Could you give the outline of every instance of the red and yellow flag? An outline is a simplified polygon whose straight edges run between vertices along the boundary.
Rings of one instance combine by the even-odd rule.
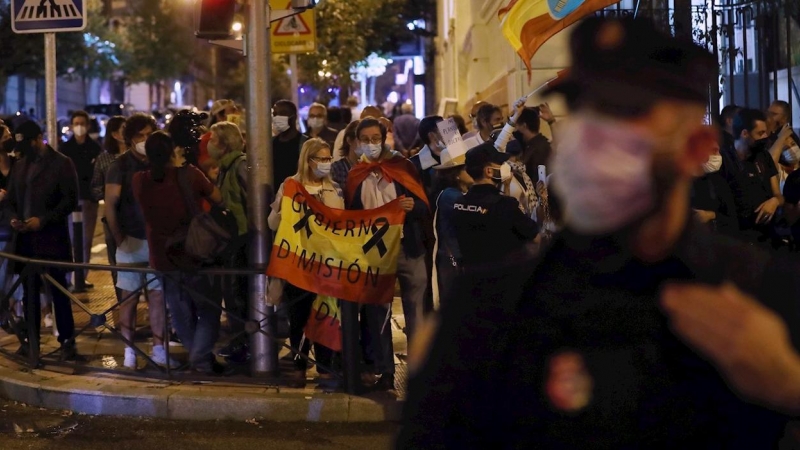
[[[301,184],[288,178],[284,184],[283,197],[281,201],[281,221],[274,242],[266,275],[280,278],[302,289],[319,294],[360,303],[380,304],[389,303],[393,299],[400,242],[405,213],[399,206],[399,200],[393,201],[379,208],[370,210],[343,210],[327,207],[314,197],[308,194]]]
[[[522,59],[530,74],[531,68],[530,62],[534,55],[543,44],[553,36],[582,18],[601,9],[619,2],[621,0],[513,0],[498,12],[498,16],[501,20],[502,33]]]
[[[329,296],[317,295],[313,303],[310,316],[304,330],[305,335],[310,341],[324,346],[334,351],[338,352],[342,351],[342,336],[339,309],[337,299]]]

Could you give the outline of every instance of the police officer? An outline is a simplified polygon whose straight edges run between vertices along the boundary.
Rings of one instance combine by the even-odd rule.
[[[538,235],[539,227],[531,218],[522,213],[516,199],[503,195],[500,189],[511,177],[511,169],[506,162],[509,158],[508,154],[498,152],[490,141],[467,151],[465,166],[467,173],[474,179],[474,184],[465,195],[454,204],[454,220],[457,239],[465,267],[472,265],[501,261],[514,254],[523,253],[526,249],[526,245]]]
[[[775,448],[782,436],[788,419],[750,403],[733,390],[742,383],[727,384],[713,366],[675,337],[658,303],[663,289],[673,284],[733,285],[784,319],[792,347],[800,349],[799,267],[779,256],[711,234],[691,222],[689,196],[692,179],[714,150],[718,132],[703,125],[711,87],[717,83],[718,65],[714,57],[690,41],[680,41],[662,33],[650,22],[642,19],[590,17],[577,26],[572,36],[570,76],[555,88],[566,95],[572,111],[552,163],[556,191],[563,202],[564,228],[535,263],[496,264],[496,270],[457,280],[458,307],[444,313],[422,366],[410,381],[398,448]]]

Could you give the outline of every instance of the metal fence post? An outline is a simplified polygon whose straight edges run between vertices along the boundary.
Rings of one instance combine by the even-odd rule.
[[[272,170],[271,104],[269,86],[269,76],[271,63],[268,4],[266,0],[249,0],[247,7],[247,23],[243,49],[246,59],[247,72],[246,93],[248,187],[248,216],[250,235],[249,257],[251,266],[265,271],[268,261],[269,231],[267,227],[267,214],[270,202]],[[249,303],[249,319],[258,323],[271,336],[275,336],[275,310],[265,304],[266,277],[263,273],[250,276]],[[253,375],[276,374],[278,370],[278,345],[264,333],[254,333],[250,335],[251,371]]]
[[[360,389],[359,356],[360,352],[359,341],[359,330],[358,314],[360,305],[356,303],[348,301],[340,301],[342,336],[342,364],[344,379],[344,385],[345,391],[349,394],[358,394]]]
[[[83,221],[82,209],[83,203],[79,202],[76,210],[71,215],[73,226],[73,249],[74,261],[77,263],[84,263]],[[85,292],[86,288],[85,283],[85,276],[86,272],[82,269],[77,269],[73,272],[74,292]]]

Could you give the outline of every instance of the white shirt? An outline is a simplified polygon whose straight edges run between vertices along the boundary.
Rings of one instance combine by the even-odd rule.
[[[396,199],[397,193],[394,182],[387,182],[381,172],[373,172],[366,177],[362,184],[361,193],[361,198],[364,209],[374,209],[382,206]]]

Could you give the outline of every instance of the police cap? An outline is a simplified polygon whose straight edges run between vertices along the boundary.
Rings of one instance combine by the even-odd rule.
[[[708,51],[690,41],[673,37],[658,30],[651,20],[640,18],[613,18],[591,17],[579,24],[572,35],[570,45],[572,65],[561,79],[551,84],[544,94],[556,92],[564,94],[569,102],[589,100],[596,104],[610,102],[616,104],[650,104],[659,100],[670,99],[701,103],[708,103],[711,85],[716,85],[719,71],[717,61]]]
[[[497,151],[492,142],[486,142],[469,150],[466,154],[465,166],[467,171],[469,172],[473,169],[480,170],[492,163],[500,165],[506,162],[509,158],[508,154]]]

